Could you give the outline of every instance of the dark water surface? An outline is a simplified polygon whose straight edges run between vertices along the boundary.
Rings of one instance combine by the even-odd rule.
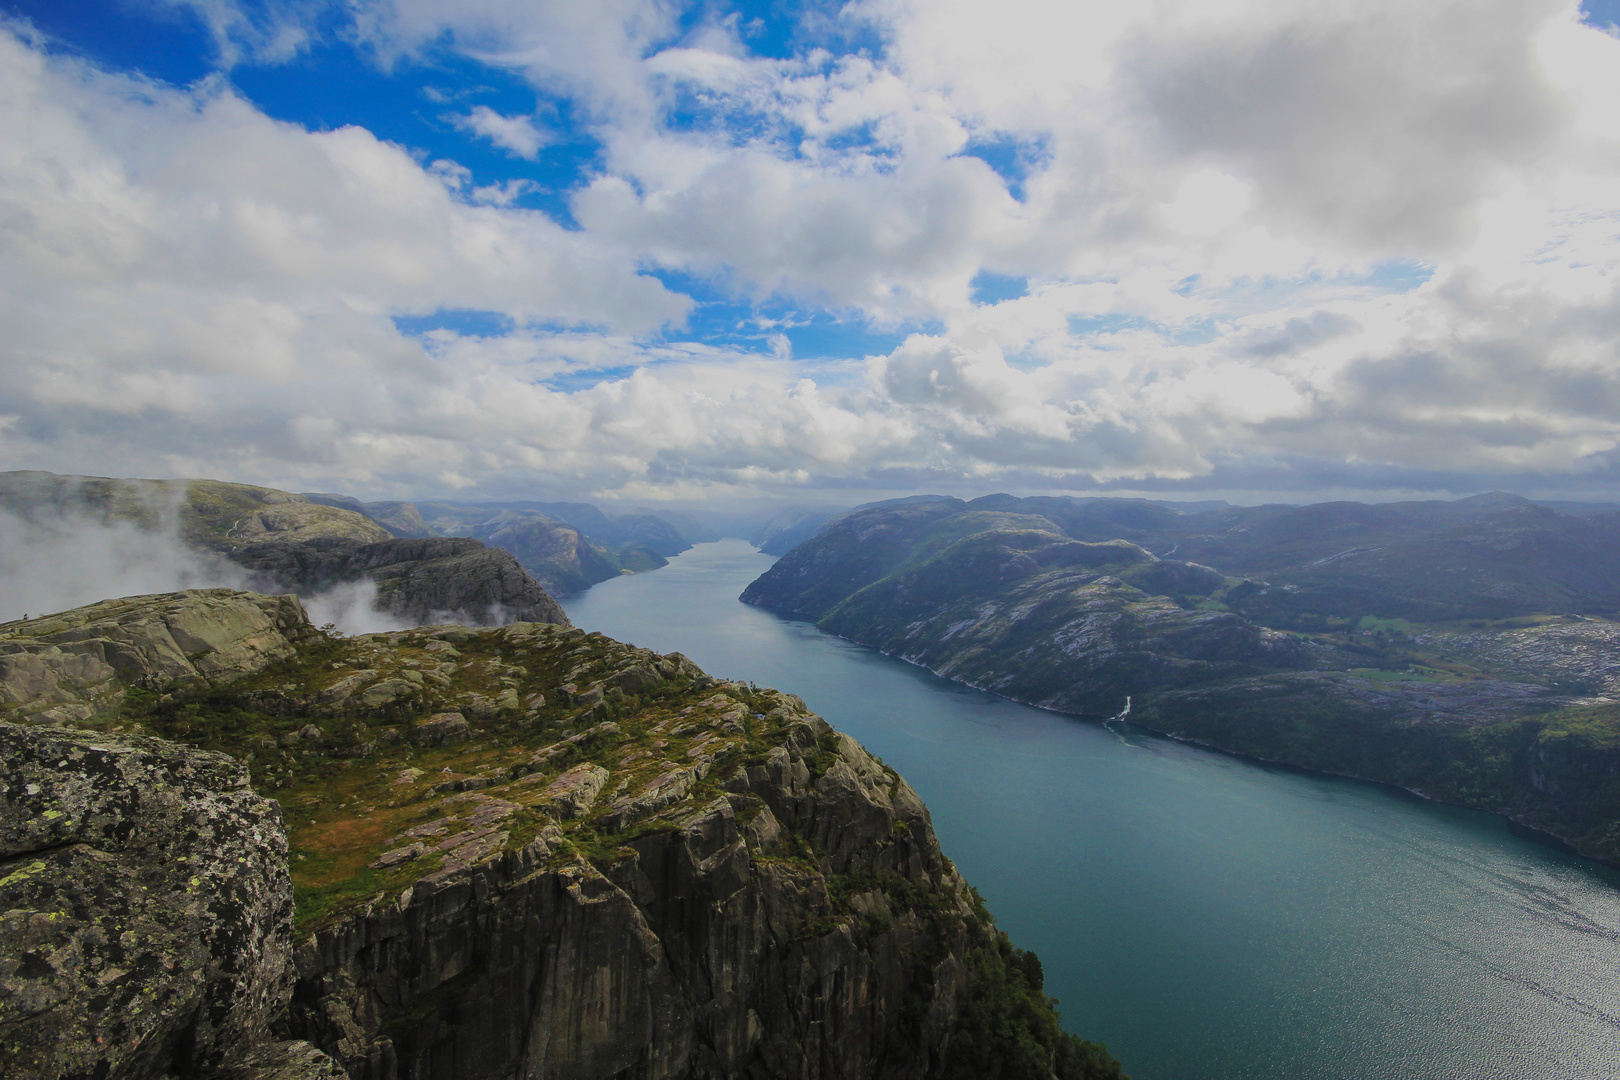
[[[738,540],[698,546],[659,571],[607,582],[564,603],[577,625],[665,652],[681,650],[711,673],[794,692],[901,772],[927,801],[944,848],[1019,945],[1037,950],[1070,1030],[1107,1043],[1137,1080],[1373,1078],[1620,1078],[1620,873],[1511,833],[1498,817],[1426,803],[1370,785],[1264,767],[1129,729],[1125,735],[958,686],[909,665],[736,602],[741,589],[774,561]]]

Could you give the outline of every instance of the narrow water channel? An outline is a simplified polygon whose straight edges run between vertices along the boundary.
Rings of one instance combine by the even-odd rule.
[[[658,571],[609,581],[563,603],[577,625],[661,651],[681,651],[712,673],[794,692],[901,772],[929,804],[942,845],[1018,944],[1038,952],[1068,1028],[1109,1045],[1136,1080],[1450,1080],[1596,1080],[1620,1076],[1620,873],[1517,835],[1498,817],[1433,804],[1371,785],[1271,768],[1185,746],[1127,726],[1120,732],[998,699],[738,602],[738,593],[773,561],[739,540],[697,546]]]

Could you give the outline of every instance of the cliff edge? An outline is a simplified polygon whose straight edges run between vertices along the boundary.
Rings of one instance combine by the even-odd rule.
[[[140,865],[81,897],[66,864],[23,873],[8,854],[5,908],[59,936],[46,953],[8,934],[0,972],[0,1071],[25,1075],[301,1077],[344,1073],[354,1080],[473,1080],[501,1078],[1101,1078],[1121,1075],[1106,1049],[1063,1032],[1041,986],[1039,961],[1012,946],[939,848],[926,807],[901,777],[789,695],[709,677],[679,654],[660,655],[575,629],[529,622],[483,631],[448,625],[351,639],[327,635],[295,620],[275,647],[230,672],[157,683],[83,683],[84,732],[19,724],[0,725],[4,756],[83,788],[140,788],[140,777],[92,764],[113,753],[167,768],[177,832],[144,825],[150,813],[126,814],[83,842],[85,861],[120,842],[118,821],[139,823]],[[93,990],[117,963],[73,968],[82,988],[63,1008],[97,1030],[81,1039],[45,1039],[33,981],[132,929],[162,957],[189,941],[197,959],[179,971],[226,971],[218,1006],[201,974],[140,1014],[151,1033],[97,1044],[104,1008],[134,1009]],[[121,628],[169,626],[156,613],[192,603],[229,604],[261,614],[273,598],[214,594],[130,600]],[[175,946],[137,929],[139,888],[162,911],[202,911],[214,922],[168,929]],[[7,820],[41,820],[29,777],[6,775]],[[234,906],[198,899],[195,865],[219,868]],[[52,860],[79,843],[38,836],[15,847],[18,859]],[[9,716],[41,716],[25,686],[3,683]],[[39,912],[73,910],[55,931]],[[41,639],[26,624],[6,630],[17,641]]]

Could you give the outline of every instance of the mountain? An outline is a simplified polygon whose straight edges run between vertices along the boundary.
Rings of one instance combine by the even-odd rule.
[[[1071,540],[1047,518],[970,509],[957,500],[885,505],[851,513],[773,565],[742,594],[743,601],[814,620],[823,629],[928,667],[938,673],[1048,708],[1103,717],[1121,711],[1129,695],[1276,668],[1305,667],[1309,655],[1296,641],[1226,611],[1186,610],[1164,594],[1207,595],[1224,584],[1224,576],[1204,566],[1161,560],[1127,540],[1094,543]]]
[[[700,512],[691,512],[662,508],[655,509],[639,508],[631,512],[640,515],[655,516],[672,526],[680,537],[690,546],[702,543],[716,542],[722,538],[719,526],[723,522],[718,516]]]
[[[1609,517],[1574,517],[1507,495],[1445,503],[1237,508],[1190,514],[1136,500],[1023,499],[994,496],[968,502],[944,498],[892,502],[849,512],[783,556],[743,592],[741,600],[815,622],[822,629],[1020,701],[1099,720],[1122,716],[1168,734],[1263,758],[1395,784],[1458,803],[1493,810],[1567,840],[1587,854],[1620,863],[1620,672],[1620,624],[1595,614],[1615,611],[1620,551]],[[1234,571],[1267,566],[1263,582]]]
[[[302,497],[312,502],[362,514],[401,539],[446,536],[471,537],[507,551],[551,593],[565,596],[624,573],[642,572],[667,565],[667,560],[699,542],[709,542],[720,537],[695,514],[639,509],[612,519],[591,503],[520,501],[478,502],[365,502],[343,494],[307,493]]]
[[[1332,619],[1372,615],[1428,621],[1507,618],[1540,613],[1614,613],[1620,610],[1620,515],[1576,517],[1528,503],[1486,513],[1453,527],[1344,549],[1267,575],[1281,590],[1256,589],[1226,602],[1271,624],[1302,628],[1324,627]]]
[[[567,623],[567,617],[541,584],[507,552],[474,539],[399,538],[361,511],[274,489],[209,480],[168,481],[79,477],[32,472],[0,474],[0,508],[58,534],[123,524],[139,531],[120,543],[161,545],[177,539],[197,555],[197,572],[216,581],[249,578],[256,588],[272,592],[291,591],[309,599],[331,594],[336,587],[364,585],[375,593],[368,602],[375,612],[401,622],[458,621],[478,626],[514,620]]]
[[[330,493],[302,493],[311,502],[349,510],[366,516],[385,528],[391,535],[401,538],[424,538],[440,535],[427,524],[414,503],[397,501],[363,502],[350,496]]]
[[[515,516],[538,516],[565,523],[577,529],[584,535],[610,548],[639,548],[661,558],[667,558],[686,550],[692,546],[679,529],[668,521],[649,512],[639,511],[611,519],[593,504],[560,502],[508,501],[480,503],[432,503],[433,513],[453,520],[457,514],[478,511]]]
[[[512,622],[540,622],[570,625],[565,613],[540,582],[523,569],[509,552],[470,538],[391,539],[370,544],[342,538],[322,538],[299,542],[279,540],[250,544],[234,552],[231,561],[251,571],[260,585],[268,590],[291,589],[305,596],[318,596],[341,583],[364,580],[376,586],[375,609],[414,624],[456,622],[472,625],[499,625]]]
[[[213,589],[110,601],[47,619],[0,625],[0,837],[0,910],[15,914],[0,942],[8,993],[0,997],[0,1072],[9,1077],[95,1076],[113,1080],[179,1075],[228,1080],[482,1080],[531,1075],[595,1080],[706,1077],[1121,1080],[1107,1049],[1064,1033],[1043,988],[1039,959],[1013,947],[939,848],[927,809],[903,779],[789,694],[711,679],[690,662],[555,625],[519,624],[481,632],[453,626],[344,639],[314,630],[293,599]]]
[[[826,508],[792,508],[774,515],[756,528],[748,537],[750,543],[763,553],[778,556],[783,555],[815,534],[832,519],[845,511]]]
[[[313,503],[302,496],[274,489],[209,480],[168,481],[72,476],[26,471],[0,473],[0,508],[31,520],[87,519],[104,525],[122,521],[152,531],[177,525],[180,537],[194,548],[225,552],[272,537],[299,540],[335,536],[367,542],[390,539],[388,531],[357,512]]]

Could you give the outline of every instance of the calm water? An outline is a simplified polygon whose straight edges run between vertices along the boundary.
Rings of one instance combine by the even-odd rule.
[[[1620,874],[1513,834],[1493,816],[1428,804],[1374,786],[1269,769],[1132,730],[1125,734],[1000,700],[735,601],[742,588],[773,561],[738,540],[700,546],[653,573],[613,580],[564,603],[577,625],[662,651],[680,650],[712,673],[791,691],[899,770],[929,803],[942,844],[1017,944],[1038,951],[1068,1028],[1109,1045],[1137,1080],[1365,1078],[1620,1078]]]

